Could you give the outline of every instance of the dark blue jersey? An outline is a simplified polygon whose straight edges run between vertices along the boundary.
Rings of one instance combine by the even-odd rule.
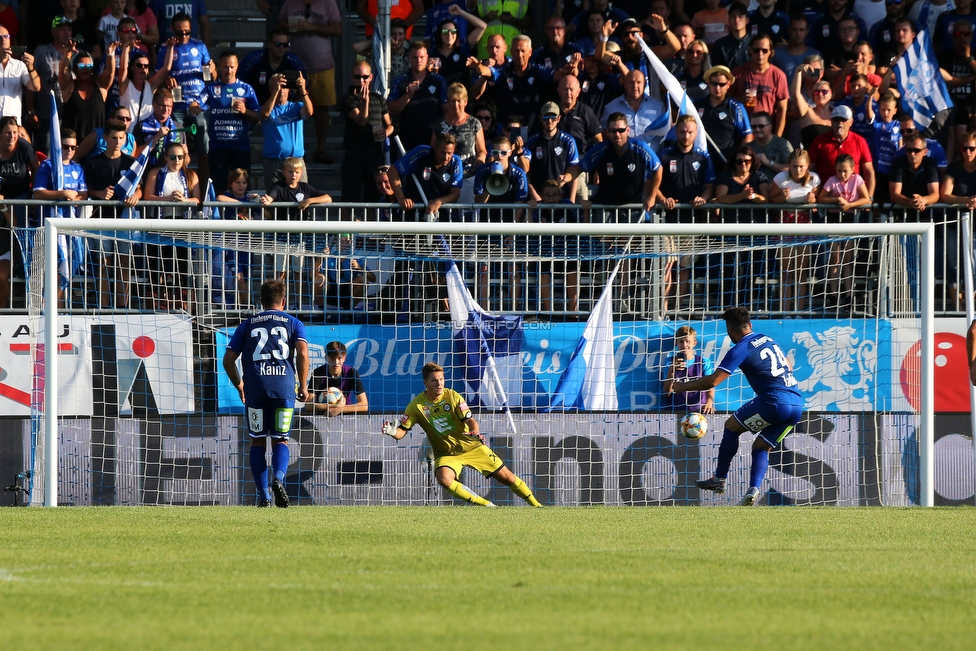
[[[588,173],[596,171],[600,173],[600,182],[596,200],[600,203],[611,205],[619,205],[642,202],[645,182],[661,167],[661,162],[649,145],[642,141],[628,140],[619,154],[609,142],[602,142],[594,145],[580,161],[580,168]]]
[[[245,113],[233,112],[232,107],[234,100],[244,100],[246,110],[258,111],[260,107],[254,89],[248,84],[239,80],[229,85],[218,81],[208,85],[203,93],[204,103],[209,106],[209,137],[211,150],[230,150],[250,151],[249,126]]]
[[[269,400],[296,400],[297,385],[294,352],[298,341],[307,341],[305,327],[301,321],[286,313],[276,310],[268,310],[244,321],[235,331],[227,347],[241,356],[242,371],[246,405],[258,408]]]
[[[433,148],[428,145],[421,145],[405,153],[394,165],[400,175],[405,195],[415,201],[420,201],[421,197],[415,182],[411,179],[411,175],[416,174],[416,179],[421,185],[428,200],[433,200],[447,194],[454,188],[461,188],[463,180],[463,164],[457,154],[453,155],[448,164],[442,167],[435,167]]]
[[[749,333],[730,350],[719,364],[719,369],[731,374],[738,368],[742,371],[757,397],[764,400],[796,404],[803,404],[803,398],[797,387],[797,381],[792,372],[786,355],[771,337],[757,333]]]

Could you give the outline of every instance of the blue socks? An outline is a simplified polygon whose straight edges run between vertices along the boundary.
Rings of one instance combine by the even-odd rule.
[[[739,444],[739,435],[725,427],[719,449],[715,475],[718,479],[727,479],[731,462],[738,450]]]
[[[257,494],[267,500],[271,499],[268,482],[268,468],[265,455],[266,453],[266,447],[251,445],[249,453],[250,466],[255,482],[257,489]]]
[[[278,480],[283,481],[290,461],[290,452],[287,442],[276,443],[273,444],[272,453],[272,466],[275,476]]]
[[[750,487],[759,488],[767,471],[769,460],[768,450],[755,448],[751,450],[752,456],[752,465],[750,475]]]

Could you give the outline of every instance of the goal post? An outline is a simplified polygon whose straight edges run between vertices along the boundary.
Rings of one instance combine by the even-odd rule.
[[[533,363],[539,367],[533,396],[515,404],[501,391],[490,390],[466,369],[455,369],[453,389],[481,399],[486,420],[498,429],[494,447],[509,446],[512,462],[539,492],[540,487],[556,496],[549,503],[589,503],[583,496],[597,494],[595,486],[613,486],[618,492],[599,503],[655,503],[662,496],[661,503],[720,503],[688,496],[679,498],[663,489],[659,496],[652,485],[659,481],[669,485],[694,483],[675,469],[668,461],[646,447],[651,439],[673,444],[681,455],[687,442],[673,436],[674,415],[663,416],[660,404],[645,410],[634,397],[650,391],[639,386],[648,377],[659,376],[676,324],[693,323],[710,344],[709,354],[716,364],[729,342],[723,342],[724,329],[717,326],[722,312],[695,303],[696,293],[724,293],[737,298],[741,292],[730,269],[742,277],[752,272],[752,255],[779,255],[799,243],[814,247],[806,256],[811,269],[832,254],[831,243],[868,237],[882,254],[875,273],[885,275],[908,287],[907,291],[896,287],[873,288],[871,295],[877,306],[856,317],[847,316],[838,336],[852,338],[854,349],[863,330],[849,324],[872,322],[871,328],[881,328],[874,322],[903,321],[918,331],[917,350],[908,367],[900,370],[917,384],[908,400],[891,397],[873,400],[861,396],[863,415],[851,417],[844,433],[855,448],[866,435],[858,430],[858,422],[878,430],[888,427],[911,432],[901,439],[868,445],[877,457],[872,463],[879,468],[890,463],[880,457],[886,454],[907,458],[902,448],[917,446],[917,469],[904,460],[891,463],[905,465],[893,470],[911,498],[904,504],[935,505],[934,337],[935,289],[933,268],[936,260],[934,225],[923,223],[829,224],[777,224],[741,223],[678,224],[662,223],[496,223],[439,221],[431,222],[340,221],[341,210],[362,210],[362,204],[335,204],[328,207],[330,221],[244,221],[193,219],[138,219],[125,222],[125,229],[148,237],[177,239],[191,250],[208,256],[218,249],[230,251],[230,257],[255,251],[268,258],[276,247],[259,243],[274,235],[279,242],[292,237],[320,237],[331,242],[335,238],[396,238],[397,246],[366,255],[372,260],[385,257],[397,266],[388,283],[394,289],[400,275],[420,275],[420,265],[431,264],[433,269],[428,275],[434,295],[424,294],[425,310],[432,303],[454,301],[444,290],[443,269],[455,259],[463,282],[467,283],[476,297],[486,299],[485,315],[518,316],[529,334],[518,334],[533,340],[533,359],[527,349],[512,357],[521,377]],[[316,468],[316,478],[327,471],[337,486],[318,487],[310,503],[321,503],[315,495],[328,495],[329,503],[446,503],[444,496],[429,498],[437,493],[435,484],[430,484],[429,464],[419,432],[412,432],[410,469],[419,464],[418,474],[408,475],[411,486],[403,486],[404,479],[384,478],[373,487],[371,463],[383,461],[391,466],[407,463],[377,434],[374,396],[370,395],[370,415],[343,416],[334,421],[339,441],[317,440],[307,448],[326,461]],[[657,349],[632,364],[646,364],[627,379],[616,376],[621,390],[631,397],[617,414],[604,411],[588,415],[586,410],[562,412],[547,405],[537,408],[542,398],[549,399],[559,378],[553,363],[554,355],[546,355],[546,347],[562,346],[565,351],[559,370],[564,370],[591,311],[595,311],[600,291],[613,262],[624,261],[624,270],[612,291],[614,319],[631,329],[620,334],[615,355],[630,363],[630,355],[653,338]],[[59,392],[63,391],[56,355],[64,323],[46,316],[60,313],[64,319],[85,310],[59,308],[58,255],[38,255],[35,250],[35,268],[40,272],[39,257],[43,260],[43,314],[38,315],[43,326],[43,342],[42,363],[34,366],[44,372],[36,384],[43,390],[42,435],[37,442],[40,453],[34,475],[42,474],[43,499],[32,496],[32,504],[59,505],[59,444],[61,417],[43,417],[59,413]],[[361,345],[349,362],[366,366],[360,370],[379,380],[398,364],[406,370],[419,359],[445,359],[445,347],[460,335],[451,316],[404,318],[402,313],[389,312],[377,298],[376,307],[371,300],[362,300],[360,309],[367,314],[355,323],[369,323],[370,313],[381,318],[386,340]],[[119,227],[118,219],[54,219],[45,220],[42,253],[58,251],[59,235],[109,239]],[[810,322],[813,307],[754,314],[754,320],[770,319],[782,336],[800,336],[796,348],[806,347],[809,360],[821,334],[803,326]],[[721,414],[711,418],[709,438],[701,444],[700,454],[686,472],[704,472],[713,465],[722,421],[731,410],[752,396],[740,381],[723,396]],[[668,308],[667,281],[677,286],[685,257],[704,270],[702,279],[692,275],[684,296],[692,308],[685,315]],[[352,330],[343,329],[347,312],[336,308],[334,320],[327,304],[324,309],[308,303],[309,312],[325,333],[335,333],[339,339]],[[225,332],[253,311],[253,303],[226,310],[227,327],[207,326],[207,345],[211,352],[224,341]],[[396,415],[397,403],[400,410],[421,388],[417,379],[403,378],[390,399],[376,400],[377,405],[392,405],[385,413],[387,418]],[[591,275],[589,294],[576,297],[580,304],[573,319],[569,312],[570,298],[566,295],[572,274],[579,285],[580,265],[602,270]],[[543,293],[558,290],[563,311],[552,309],[553,314],[559,313],[559,328],[551,327],[552,338],[536,337],[531,327],[551,318],[540,306],[557,303],[551,295],[544,303]],[[232,482],[224,487],[213,503],[246,503],[247,486],[240,488]],[[212,259],[190,270],[200,287],[215,282]],[[808,488],[784,473],[778,480],[777,496],[793,490],[806,495]],[[623,297],[630,294],[628,284],[645,288],[640,309],[632,309],[623,302]],[[602,471],[566,470],[560,455],[577,463],[581,468],[600,455]],[[876,353],[864,348],[863,355],[849,361],[869,369],[872,363],[892,364],[890,358],[879,363]],[[783,455],[784,463],[795,465],[812,463],[810,453]],[[887,250],[907,240],[917,243],[917,256]],[[214,416],[200,406],[205,400],[191,395],[192,413],[205,419]],[[830,444],[830,434],[808,434],[812,446],[818,450]],[[763,292],[781,292],[775,278],[756,278]],[[829,288],[820,291],[821,310],[831,296],[828,281],[821,277],[810,281]],[[876,375],[894,383],[899,369],[881,368]],[[880,340],[892,331],[887,324],[872,341],[872,345],[890,345]],[[536,274],[518,295],[513,283],[532,274]],[[146,452],[135,451],[131,468],[145,462]],[[224,446],[234,454],[233,443],[221,437],[212,446]],[[893,414],[911,402],[913,408],[903,419]],[[345,489],[346,472],[353,483],[362,480],[363,487]],[[470,479],[473,488],[491,489],[478,478]],[[842,399],[833,395],[832,410],[841,411]],[[411,297],[394,292],[396,299],[412,306]],[[143,477],[136,477],[134,491],[145,490]],[[295,255],[294,250],[283,244],[279,256]],[[836,503],[873,503],[864,497]],[[862,486],[852,487],[854,494],[872,492]],[[581,244],[582,240],[597,242],[592,250]],[[838,467],[857,466],[860,461],[838,463]],[[754,300],[759,290],[751,287],[746,292]],[[306,252],[310,256],[326,256],[321,250]],[[578,446],[571,455],[564,454],[568,445]],[[364,449],[376,452],[367,459],[362,459]],[[559,501],[562,493],[581,496]],[[186,318],[195,323],[202,318],[195,313]],[[482,281],[489,295],[478,293]],[[672,290],[679,302],[682,298],[681,290]],[[236,468],[237,476],[247,474],[243,467]],[[820,390],[832,380],[821,378]],[[573,246],[554,245],[558,242],[574,242]],[[816,386],[817,378],[808,379],[809,386]],[[622,374],[632,369],[612,368]],[[666,436],[657,430],[673,429]],[[275,261],[273,270],[285,268]],[[191,393],[199,394],[202,390],[197,386]],[[869,390],[864,382],[860,394]],[[312,271],[325,273],[325,266]],[[83,445],[84,454],[94,454]],[[309,273],[307,262],[301,273]],[[591,457],[585,446],[593,446]],[[194,348],[204,345],[193,340]],[[495,301],[494,294],[505,297]],[[898,400],[901,407],[891,408]],[[390,381],[383,388],[395,386]],[[850,471],[865,474],[863,469]],[[548,376],[544,364],[550,365]]]

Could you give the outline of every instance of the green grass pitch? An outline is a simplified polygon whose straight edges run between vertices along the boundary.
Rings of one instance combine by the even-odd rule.
[[[976,509],[768,508],[474,508],[315,507],[289,508],[124,508],[0,509],[0,649],[207,649],[512,649],[516,651],[596,649],[883,649],[937,650],[974,648],[976,620]]]

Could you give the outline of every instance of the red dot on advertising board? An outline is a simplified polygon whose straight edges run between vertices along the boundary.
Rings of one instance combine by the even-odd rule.
[[[966,361],[965,339],[960,335],[942,332],[934,335],[935,356],[934,361],[935,412],[964,412],[969,410],[968,380],[968,367]],[[903,393],[913,408],[918,409],[920,401],[920,371],[921,365],[920,352],[921,342],[916,342],[904,357],[900,371],[900,382]]]
[[[134,354],[141,358],[146,358],[152,355],[155,350],[155,343],[152,338],[145,336],[139,336],[133,341],[132,348]]]

